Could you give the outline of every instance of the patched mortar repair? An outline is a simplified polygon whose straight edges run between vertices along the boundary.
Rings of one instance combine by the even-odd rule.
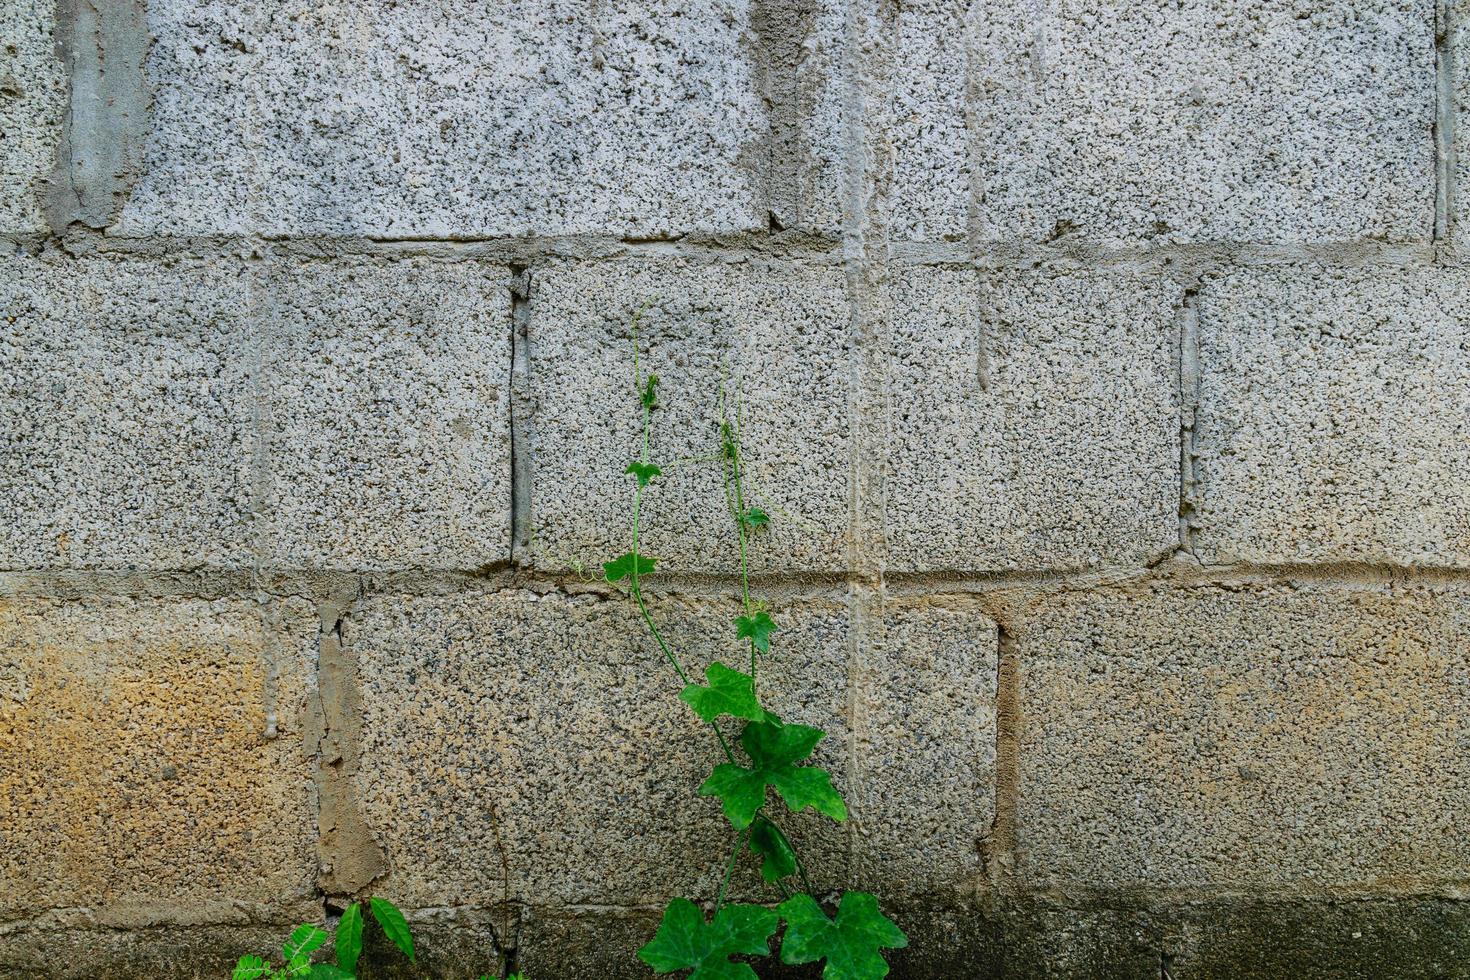
[[[446,0],[0,0],[0,980],[228,978],[320,977],[560,980],[643,978],[1470,978],[1470,268],[1464,264],[1470,5],[1460,0]]]

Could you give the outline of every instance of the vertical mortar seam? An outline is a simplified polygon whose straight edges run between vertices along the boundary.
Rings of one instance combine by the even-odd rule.
[[[1178,491],[1179,553],[1196,558],[1195,521],[1201,497],[1198,467],[1197,428],[1200,384],[1198,298],[1202,283],[1196,280],[1185,287],[1177,316],[1179,432],[1179,486]]]
[[[1454,229],[1455,181],[1456,175],[1454,53],[1452,23],[1453,19],[1448,0],[1436,0],[1434,38],[1436,101],[1432,127],[1435,191],[1434,201],[1435,209],[1433,234],[1436,262],[1440,261],[1442,250],[1450,247]]]
[[[509,381],[510,477],[510,547],[509,560],[513,563],[530,561],[533,478],[530,447],[533,404],[531,389],[530,306],[533,274],[529,265],[512,263],[509,267],[512,277],[510,284],[510,323],[511,367]]]
[[[991,887],[999,893],[1015,892],[1015,870],[1019,862],[1018,810],[1021,790],[1020,769],[1021,729],[1023,718],[1021,708],[1021,666],[1016,638],[1004,622],[997,621],[996,629],[995,782],[994,811],[985,871]]]

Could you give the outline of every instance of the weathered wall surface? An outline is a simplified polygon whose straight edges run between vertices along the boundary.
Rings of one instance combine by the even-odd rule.
[[[780,621],[770,699],[834,733],[821,749],[855,812],[846,826],[795,821],[822,882],[877,890],[914,937],[895,976],[1470,977],[1470,267],[1462,263],[1470,202],[1470,5],[1419,0],[638,0],[478,3],[465,0],[0,0],[0,978],[205,976],[367,889],[407,906],[421,937],[424,976],[470,977],[515,963],[535,978],[645,976],[631,955],[672,893],[712,896],[723,820],[694,790],[711,756],[624,600],[576,572],[621,551],[633,414],[628,319],[647,300],[644,365],[665,380],[655,448],[659,460],[709,456],[722,373],[740,371],[752,481],[777,518],[753,565]],[[662,558],[656,607],[698,665],[729,651],[735,551],[713,469],[672,470],[649,502],[646,550]]]

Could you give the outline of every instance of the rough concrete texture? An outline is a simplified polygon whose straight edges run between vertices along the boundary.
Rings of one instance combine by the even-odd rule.
[[[95,567],[186,568],[249,565],[253,393],[254,375],[248,337],[252,294],[243,262],[47,261],[13,258],[0,260],[0,527],[0,568]]]
[[[275,910],[284,918],[310,912],[314,861],[308,766],[299,739],[317,628],[313,610],[298,602],[98,599],[84,601],[0,600],[0,903],[0,921],[28,917],[52,909],[68,909],[91,925],[127,928],[174,922],[241,922]]]
[[[67,83],[63,62],[52,43],[56,4],[40,0],[0,4],[0,233],[40,232],[46,228],[43,206],[46,179],[50,176],[67,106]]]
[[[9,529],[0,543],[0,568],[132,568],[367,567],[474,568],[509,559],[509,300],[502,267],[465,263],[351,261],[270,266],[231,259],[156,263],[132,260],[15,258],[0,264],[0,366],[0,519]]]
[[[675,893],[712,903],[731,837],[715,803],[695,792],[718,752],[600,564],[625,551],[639,420],[630,318],[646,301],[638,366],[661,377],[641,549],[658,558],[653,609],[696,672],[717,655],[735,660],[739,554],[716,459],[722,386],[742,422],[747,486],[772,523],[756,535],[749,569],[781,625],[761,685],[778,708],[832,732],[820,749],[854,812],[842,827],[809,813],[790,822],[820,892],[865,886],[911,931],[892,977],[1470,977],[1463,654],[1470,562],[1465,235],[1470,0],[506,0],[250,0],[13,0],[0,4],[0,978],[205,976],[370,892],[402,901],[420,939],[419,965],[370,949],[364,974],[421,978],[647,976],[633,954]],[[742,863],[731,894],[772,897]]]
[[[855,876],[858,886],[896,897],[917,896],[932,903],[972,892],[981,871],[982,841],[989,836],[994,816],[998,638],[996,624],[970,600],[928,599],[885,602],[878,621],[867,626],[854,706],[859,749],[858,760]]]
[[[631,262],[597,266],[550,266],[533,278],[529,314],[530,455],[529,556],[539,567],[564,568],[574,561],[593,569],[628,549],[632,480],[624,467],[639,456],[641,415],[634,380],[632,317],[647,302],[638,331],[639,371],[658,375],[661,407],[654,411],[650,458],[668,471],[649,486],[643,508],[642,552],[660,559],[662,570],[735,572],[739,566],[738,540],[722,487],[719,426],[721,385],[732,417],[738,397],[749,496],[772,514],[770,526],[759,533],[750,559],[752,570],[831,570],[845,566],[849,516],[849,319],[842,271],[776,263],[715,264]]]
[[[280,567],[397,568],[473,568],[509,560],[510,492],[509,371],[510,300],[503,267],[475,263],[366,262],[279,264],[269,271],[270,324],[262,355],[263,467],[268,474],[263,549],[269,562]]]
[[[1470,279],[1464,272],[1404,270],[1333,271],[1308,269],[1239,271],[1207,282],[1199,296],[1199,408],[1193,441],[1200,498],[1193,523],[1196,555],[1210,563],[1343,561],[1450,566],[1470,565],[1470,336],[1465,315]]]
[[[1193,241],[1306,242],[1375,238],[1425,240],[1434,222],[1435,6],[1432,0],[1338,0],[1308,8],[1279,0],[1239,0],[1229,3],[1115,0],[1008,1],[966,4],[904,3],[899,14],[899,60],[917,67],[894,96],[905,109],[899,116],[895,236],[922,239],[965,237],[971,180],[976,186],[971,232],[980,241],[1084,240],[1113,246]]]
[[[244,225],[267,234],[342,233],[394,238],[598,232],[645,237],[766,228],[766,208],[756,166],[769,125],[747,51],[750,10],[745,0],[705,0],[699,3],[413,4],[373,2],[328,5],[275,0],[237,10],[232,5],[166,0],[148,5],[160,48],[148,61],[160,104],[149,169],[121,223],[127,231],[219,231]],[[200,160],[224,180],[218,186],[192,176],[181,189],[166,177]],[[213,118],[227,121],[229,137],[208,132]],[[226,163],[243,156],[243,167],[229,174]]]
[[[1022,674],[1018,816],[1019,875],[1038,886],[1298,887],[1375,886],[1408,889],[1461,880],[1467,875],[1465,826],[1454,817],[1467,805],[1466,706],[1470,693],[1463,636],[1470,619],[1470,604],[1459,590],[1402,589],[1349,591],[1302,586],[1204,586],[1069,594],[1036,603],[1014,627]]]
[[[732,836],[716,801],[695,794],[720,754],[711,732],[676,696],[683,686],[642,631],[631,600],[515,590],[493,593],[368,599],[345,620],[342,639],[354,655],[364,705],[362,806],[368,823],[383,843],[393,869],[380,890],[411,907],[511,901],[540,905],[662,904],[673,893],[713,897]],[[786,719],[821,726],[830,734],[816,754],[841,787],[846,784],[847,617],[841,604],[774,605],[772,614],[782,626],[761,669],[765,702]],[[659,598],[651,606],[693,678],[715,657],[737,667],[747,662],[733,631],[739,603]],[[844,878],[847,829],[809,811],[782,820],[824,880]],[[757,887],[747,873],[733,887],[743,893]]]
[[[973,270],[911,269],[898,279],[888,388],[890,456],[885,515],[889,568],[898,571],[1136,566],[1178,545],[1178,418],[1175,312],[1183,292],[1165,277],[1124,274],[979,273]]]

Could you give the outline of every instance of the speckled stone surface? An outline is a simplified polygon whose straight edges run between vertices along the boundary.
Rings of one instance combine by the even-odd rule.
[[[315,869],[314,829],[309,792],[311,773],[300,738],[318,622],[306,603],[179,599],[93,599],[75,602],[0,599],[0,821],[6,845],[0,849],[0,919],[18,919],[50,909],[82,910],[95,925],[137,928],[163,921],[243,921],[246,916],[309,914]],[[276,738],[264,737],[271,713],[276,720]]]
[[[894,284],[895,317],[888,387],[890,464],[886,485],[885,529],[891,570],[1076,568],[1138,565],[1175,547],[1178,539],[1178,418],[1175,316],[1183,292],[1166,278],[1117,273],[978,273],[971,270],[911,269]]]
[[[0,568],[161,568],[249,566],[254,372],[250,338],[253,295],[246,264],[234,261],[41,261],[13,257],[0,261],[0,527]]]
[[[1194,442],[1200,490],[1194,550],[1207,563],[1348,561],[1470,566],[1470,317],[1470,275],[1462,271],[1364,271],[1283,270],[1236,271],[1207,283],[1199,297],[1200,404]]]
[[[727,509],[719,470],[719,403],[722,378],[731,408],[739,394],[748,492],[772,517],[750,555],[753,570],[844,568],[849,517],[849,318],[843,271],[782,264],[715,264],[630,262],[607,265],[554,265],[535,276],[529,314],[530,386],[534,400],[530,436],[530,561],[554,569],[579,560],[591,569],[627,550],[632,479],[623,470],[640,453],[640,406],[634,386],[632,316],[647,301],[638,337],[641,371],[658,375],[661,407],[654,412],[651,459],[668,471],[649,486],[643,507],[643,550],[671,570],[732,572],[739,567],[738,538]]]
[[[895,898],[919,896],[932,903],[969,892],[982,869],[980,840],[988,836],[995,814],[997,625],[970,600],[957,597],[885,601],[866,624],[859,647],[862,667],[855,702],[858,754],[859,817],[856,826],[856,886]]]
[[[661,904],[674,893],[713,897],[733,835],[715,800],[695,794],[714,764],[723,760],[711,732],[677,696],[683,686],[643,632],[630,600],[512,590],[488,594],[373,598],[349,616],[343,639],[355,656],[364,707],[362,811],[388,852],[393,871],[380,890],[409,906],[471,904],[508,899],[539,906]],[[832,772],[839,790],[846,784],[847,620],[845,606],[813,602],[771,607],[780,628],[760,672],[764,702],[786,720],[819,725],[829,733],[813,757]],[[703,679],[703,667],[716,657],[737,668],[749,664],[732,627],[740,604],[658,597],[651,608],[692,676]],[[781,818],[806,859],[825,881],[841,882],[846,874],[846,828],[810,811]],[[759,886],[748,863],[733,888],[743,894]]]
[[[149,17],[159,41],[147,66],[160,94],[148,175],[136,188],[121,225],[131,233],[161,231],[210,232],[245,227],[268,234],[357,234],[391,238],[599,232],[644,237],[765,228],[767,208],[754,166],[768,126],[747,48],[749,5],[742,0],[702,0],[698,3],[408,4],[379,1],[322,5],[276,0],[246,7],[168,0],[150,5]]]
[[[1303,242],[1368,238],[1428,240],[1434,221],[1435,8],[1432,0],[1338,0],[1307,9],[1274,0],[1239,0],[1225,4],[1166,0],[1075,0],[1039,5],[1023,0],[957,6],[926,2],[902,5],[897,43],[901,63],[917,67],[894,95],[902,107],[896,145],[895,235],[924,240],[973,236],[980,241],[1083,241],[1111,246],[1210,241]],[[978,190],[972,219],[963,205],[973,180]]]
[[[43,212],[44,184],[51,172],[66,110],[67,87],[63,64],[54,46],[55,4],[17,0],[0,5],[0,233],[42,232],[46,226]]]
[[[1316,887],[1383,885],[1412,889],[1460,879],[1467,873],[1467,833],[1457,815],[1470,801],[1470,774],[1463,750],[1470,685],[1464,636],[1470,621],[1470,602],[1461,591],[1417,589],[1368,590],[1240,585],[1077,593],[1037,602],[1014,631],[1022,670],[1017,872],[1033,886]]]
[[[509,369],[510,300],[503,266],[475,263],[349,261],[274,265],[264,273],[270,319],[262,355],[263,468],[267,475],[261,546],[267,563],[280,567],[472,569],[509,559],[510,504]]]

